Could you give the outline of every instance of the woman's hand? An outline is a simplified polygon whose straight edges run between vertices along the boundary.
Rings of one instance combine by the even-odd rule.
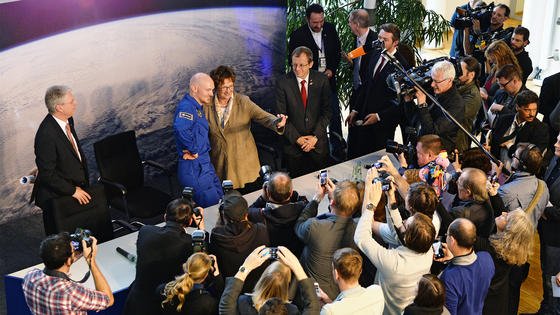
[[[244,281],[248,274],[253,270],[257,268],[263,264],[269,257],[269,252],[264,250],[266,246],[262,245],[254,249],[252,253],[248,255],[241,267],[245,269],[245,272],[238,271],[235,276],[237,278]]]
[[[283,128],[287,122],[288,116],[283,114],[278,114],[277,117],[282,119],[277,123],[276,128],[279,129]]]
[[[307,276],[297,257],[287,248],[283,246],[279,246],[277,253],[278,260],[287,265],[293,272],[297,280],[300,281],[307,278]]]

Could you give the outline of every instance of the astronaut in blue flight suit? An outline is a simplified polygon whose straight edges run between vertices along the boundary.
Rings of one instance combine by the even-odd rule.
[[[201,207],[207,207],[218,203],[223,194],[220,182],[216,174],[209,155],[210,147],[208,133],[209,127],[201,104],[205,104],[210,103],[213,96],[214,84],[211,78],[207,74],[201,73],[197,73],[191,78],[189,86],[189,91],[180,102],[176,109],[173,124],[179,161],[178,164],[178,179],[181,186],[184,187],[188,186],[193,188],[194,192],[193,197],[194,201]]]

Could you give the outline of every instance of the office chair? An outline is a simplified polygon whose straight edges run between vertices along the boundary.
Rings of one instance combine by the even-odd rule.
[[[128,220],[153,218],[164,213],[166,205],[171,199],[171,195],[155,188],[144,185],[144,166],[151,166],[161,171],[168,177],[169,191],[172,192],[171,173],[163,166],[153,161],[142,161],[137,146],[135,132],[130,130],[104,138],[94,144],[94,151],[100,174],[99,182],[104,185],[109,206],[124,212]]]

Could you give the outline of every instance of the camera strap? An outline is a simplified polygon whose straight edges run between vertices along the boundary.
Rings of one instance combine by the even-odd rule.
[[[62,278],[62,279],[70,281],[81,284],[86,282],[89,278],[91,273],[89,269],[87,272],[81,280],[77,281],[72,279],[65,273],[55,270],[44,268],[43,273],[49,276],[54,277]]]

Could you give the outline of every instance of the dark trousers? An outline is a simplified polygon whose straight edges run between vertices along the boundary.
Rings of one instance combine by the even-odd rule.
[[[309,152],[303,152],[297,155],[285,155],[287,165],[290,177],[295,178],[316,171],[320,170],[328,165],[328,153],[324,154],[319,154],[314,151]]]
[[[329,130],[331,134],[329,140],[333,152],[337,152],[337,150],[343,149],[342,128],[341,118],[341,114],[338,96],[336,91],[332,91],[330,100],[331,106],[331,110],[332,114],[329,125]],[[341,138],[336,137],[332,134],[333,132],[338,134]]]
[[[530,265],[531,264],[527,263],[521,266],[513,266],[510,272],[509,279],[509,314],[516,315],[518,310],[519,305],[520,293],[520,289],[523,282],[527,277],[529,272]]]

